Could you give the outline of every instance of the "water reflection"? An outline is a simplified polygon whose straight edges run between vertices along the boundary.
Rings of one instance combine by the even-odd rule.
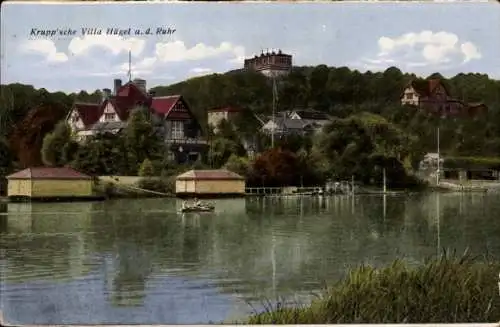
[[[168,199],[132,200],[95,203],[61,204],[9,204],[0,208],[5,214],[1,215],[2,277],[2,306],[7,319],[20,323],[203,323],[222,320],[233,314],[244,314],[251,309],[244,302],[280,296],[307,295],[327,282],[336,280],[345,274],[347,268],[367,263],[379,266],[389,264],[394,258],[402,256],[416,265],[445,247],[462,251],[469,247],[475,253],[500,254],[500,223],[495,214],[500,208],[499,197],[477,194],[459,195],[445,194],[404,196],[320,197],[258,198],[216,201],[216,213],[178,215],[179,201]]]

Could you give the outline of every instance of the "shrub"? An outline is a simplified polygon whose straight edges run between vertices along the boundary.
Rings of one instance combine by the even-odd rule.
[[[142,177],[147,177],[154,176],[155,174],[155,168],[153,164],[150,160],[146,158],[142,163],[139,169],[138,175]]]
[[[97,179],[95,180],[94,181],[94,190],[96,194],[102,195],[109,198],[110,197],[116,196],[119,192],[117,187],[116,186],[113,182],[103,182]]]
[[[367,266],[363,266],[349,273],[347,277],[326,292],[323,297],[315,301],[309,306],[294,308],[280,306],[253,315],[248,323],[257,324],[289,324],[380,323],[456,323],[479,322],[498,322],[500,318],[500,299],[498,287],[498,275],[500,271],[500,264],[480,261],[465,254],[462,258],[454,258],[445,254],[440,259],[432,260],[417,268],[410,268],[400,261],[394,262],[392,266],[382,269],[377,269]]]
[[[250,164],[247,158],[245,157],[239,157],[233,154],[229,158],[227,162],[225,163],[224,167],[228,170],[238,174],[244,177],[246,177],[250,168]]]

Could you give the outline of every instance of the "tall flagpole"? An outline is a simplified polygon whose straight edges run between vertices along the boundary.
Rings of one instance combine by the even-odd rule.
[[[436,184],[439,185],[440,181],[440,175],[441,171],[440,170],[441,166],[440,163],[441,159],[440,150],[440,129],[438,126],[437,131],[437,163],[436,180]]]
[[[128,73],[129,81],[133,80],[132,79],[131,70],[131,50],[129,50],[129,63],[128,61],[129,65]]]
[[[273,93],[272,106],[272,121],[273,123],[271,132],[271,147],[274,148],[274,132],[276,121],[275,121],[276,93],[276,86],[275,75],[273,71],[272,75],[273,83],[273,90],[272,95]]]

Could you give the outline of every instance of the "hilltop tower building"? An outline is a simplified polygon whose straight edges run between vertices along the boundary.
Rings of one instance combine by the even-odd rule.
[[[262,52],[259,56],[255,55],[253,58],[245,59],[244,64],[244,70],[251,70],[260,72],[268,77],[286,75],[291,71],[292,67],[292,55],[286,54],[280,50],[276,51],[266,52],[267,53]]]

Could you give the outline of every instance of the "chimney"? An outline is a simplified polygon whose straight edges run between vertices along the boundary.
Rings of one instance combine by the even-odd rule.
[[[109,88],[106,88],[102,89],[102,100],[103,102],[111,97],[112,94],[110,89]]]
[[[146,80],[137,78],[133,80],[133,83],[140,89],[145,93],[147,93],[146,82]]]
[[[119,89],[121,88],[122,84],[122,80],[120,79],[114,79],[114,90],[113,94],[116,96]]]

